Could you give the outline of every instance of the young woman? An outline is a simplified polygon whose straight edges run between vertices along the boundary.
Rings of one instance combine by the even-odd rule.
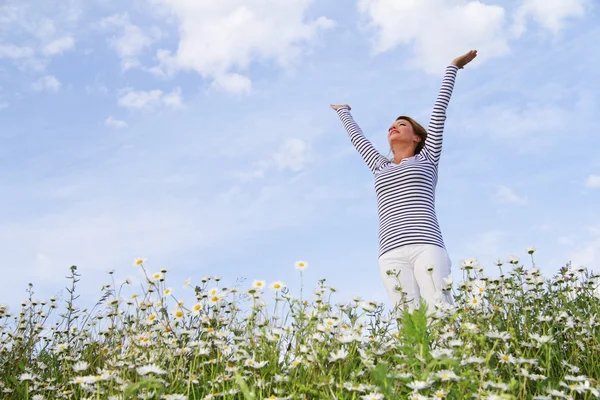
[[[446,251],[435,211],[435,195],[442,144],[442,136],[447,107],[451,96],[457,72],[477,56],[477,51],[473,50],[455,59],[447,67],[440,91],[433,109],[428,131],[410,117],[399,116],[388,130],[388,141],[394,157],[391,161],[378,152],[364,136],[359,126],[354,122],[348,105],[330,105],[338,114],[354,145],[374,175],[379,217],[379,266],[384,285],[394,305],[407,305],[411,310],[419,306],[421,296],[431,308],[437,302],[452,302],[451,298],[442,291],[444,279],[451,274],[451,262]]]

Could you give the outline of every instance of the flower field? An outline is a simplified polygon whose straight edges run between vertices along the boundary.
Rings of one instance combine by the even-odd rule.
[[[462,282],[448,282],[444,290],[451,292],[455,301],[429,310],[425,304],[413,311],[400,307],[390,312],[382,305],[357,298],[348,304],[333,303],[335,289],[321,279],[313,291],[294,296],[283,282],[254,281],[250,287],[227,288],[218,277],[204,277],[199,285],[184,288],[195,299],[192,305],[182,301],[167,283],[167,271],[149,272],[144,259],[135,260],[134,267],[142,270],[146,281],[136,296],[121,294],[129,282],[105,285],[98,303],[90,310],[77,308],[78,269],[72,266],[67,299],[36,300],[31,285],[20,310],[14,311],[0,305],[0,399],[17,399],[369,399],[590,399],[600,397],[600,275],[567,264],[552,277],[543,277],[533,261],[534,248],[529,250],[532,259],[526,265],[515,258],[496,264],[494,276],[487,276],[475,259],[462,261]],[[308,264],[296,262],[300,280]]]

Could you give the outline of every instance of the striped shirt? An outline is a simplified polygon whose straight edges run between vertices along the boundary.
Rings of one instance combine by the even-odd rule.
[[[353,119],[347,108],[342,108],[337,111],[342,123],[349,135],[352,143],[358,151],[374,175],[378,209],[379,225],[379,257],[390,250],[406,245],[417,244],[430,244],[445,248],[435,210],[435,191],[438,175],[438,168],[442,147],[442,136],[446,115],[446,111],[452,92],[458,67],[450,65],[446,70],[440,91],[434,106],[428,129],[428,135],[421,152],[396,164],[388,159],[376,150]]]

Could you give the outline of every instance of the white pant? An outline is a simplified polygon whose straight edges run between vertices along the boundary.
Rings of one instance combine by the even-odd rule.
[[[426,244],[403,245],[384,253],[379,259],[381,277],[394,306],[407,304],[410,310],[419,307],[420,296],[424,298],[431,310],[437,302],[453,303],[450,294],[441,290],[445,284],[444,279],[451,275],[451,261],[445,249],[438,246]]]

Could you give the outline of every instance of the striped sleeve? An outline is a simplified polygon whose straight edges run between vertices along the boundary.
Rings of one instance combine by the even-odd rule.
[[[447,67],[440,91],[436,100],[431,117],[428,129],[428,135],[421,153],[431,162],[437,167],[440,159],[442,147],[444,125],[446,118],[446,112],[451,96],[458,68],[453,65]]]
[[[387,159],[382,154],[378,152],[367,138],[363,134],[361,128],[357,125],[352,116],[347,108],[341,108],[336,111],[343,125],[350,137],[351,141],[374,175],[377,170]]]

